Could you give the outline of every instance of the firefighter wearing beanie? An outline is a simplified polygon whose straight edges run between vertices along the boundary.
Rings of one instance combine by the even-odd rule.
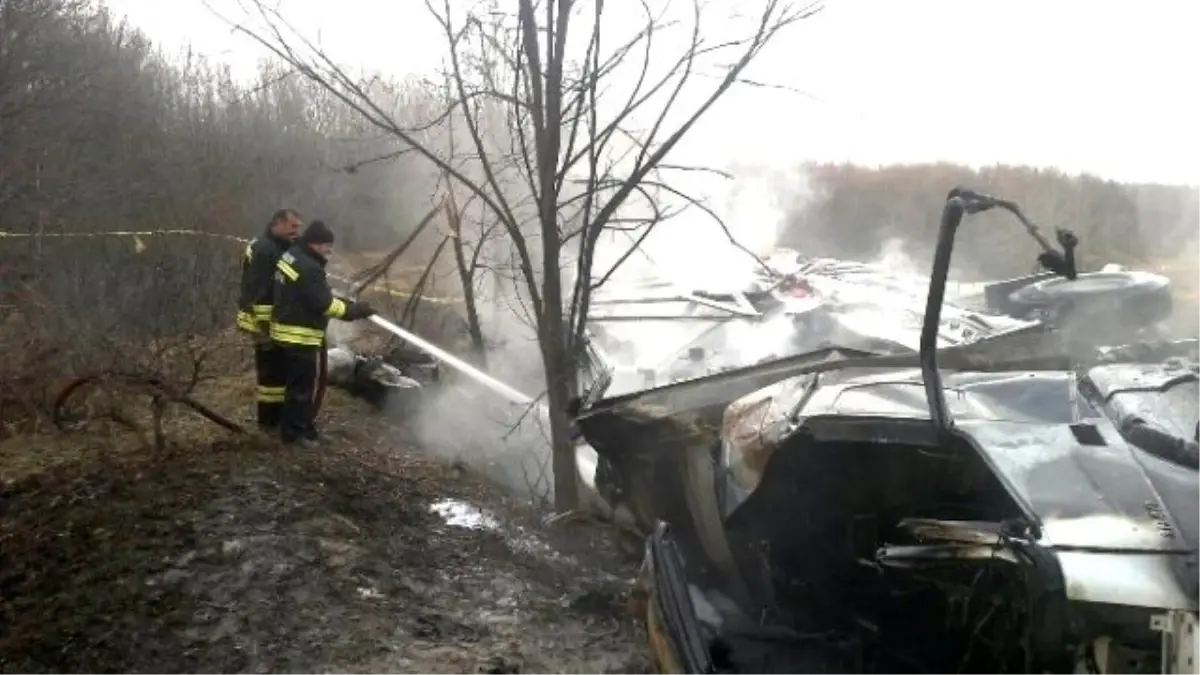
[[[312,448],[318,439],[314,418],[313,400],[318,371],[318,351],[325,348],[325,332],[330,318],[356,322],[376,313],[367,303],[346,301],[334,296],[328,283],[325,267],[333,248],[334,234],[323,221],[316,220],[309,225],[294,244],[281,256],[276,266],[273,285],[273,307],[269,332],[270,338],[283,352],[286,365],[285,389],[280,428],[281,439],[286,444]]]

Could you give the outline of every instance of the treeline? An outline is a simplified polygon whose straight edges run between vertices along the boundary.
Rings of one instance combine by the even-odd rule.
[[[52,399],[54,382],[80,375],[132,373],[185,393],[218,362],[241,353],[230,334],[240,246],[223,237],[170,235],[141,237],[90,236],[102,232],[188,230],[211,235],[254,236],[279,206],[293,206],[310,218],[325,217],[338,229],[342,249],[394,247],[413,208],[408,200],[428,198],[403,180],[412,163],[370,160],[394,148],[310,82],[290,71],[264,64],[255,82],[237,81],[228,69],[191,54],[165,54],[145,36],[87,0],[0,0],[0,350],[7,356],[0,370],[0,421],[7,425],[19,409],[24,419],[37,419],[36,408]],[[422,94],[380,90],[384,101]]]
[[[72,270],[58,286],[79,286],[73,299],[56,290],[59,302],[81,309],[119,305],[94,278],[129,264],[135,250],[127,240],[100,256],[91,245],[50,247],[56,233],[183,229],[241,236],[254,234],[278,205],[293,205],[309,217],[326,217],[339,229],[343,249],[381,250],[392,247],[426,209],[437,175],[413,153],[397,155],[391,141],[302,75],[265,64],[256,82],[238,82],[228,69],[193,55],[162,54],[146,37],[87,0],[0,0],[0,268],[44,275],[63,266]],[[810,199],[794,211],[781,243],[812,254],[871,259],[889,242],[902,241],[909,256],[924,264],[932,247],[942,200],[950,185],[967,185],[1016,200],[1050,232],[1055,225],[1071,226],[1081,235],[1084,260],[1091,265],[1111,261],[1135,264],[1196,254],[1197,210],[1195,189],[1123,185],[1095,178],[1019,167],[992,167],[976,171],[951,164],[869,168],[824,164],[808,168]],[[958,259],[965,273],[982,277],[1024,273],[1031,267],[1035,251],[1016,225],[988,213],[970,222],[961,235]],[[142,253],[137,260],[152,269],[123,277],[145,285],[168,287],[164,275],[187,278],[188,288],[213,283],[209,295],[231,292],[228,245],[210,257],[226,265],[210,271],[187,259],[197,241],[175,242],[162,261]],[[418,86],[387,87],[374,79],[369,86],[403,123],[436,118],[440,93]],[[149,301],[133,296],[123,301],[131,314]],[[168,298],[152,298],[158,308],[179,295],[173,288]],[[223,296],[211,314],[218,317],[230,300]]]
[[[278,205],[292,205],[312,217],[326,217],[346,233],[346,244],[362,247],[382,245],[390,225],[409,197],[401,179],[403,167],[391,161],[356,165],[388,148],[318,88],[292,72],[264,65],[257,83],[237,83],[228,69],[191,54],[164,55],[146,37],[87,0],[0,0],[0,230],[19,234],[184,228],[239,235],[253,234]]]
[[[977,170],[951,164],[920,164],[873,168],[827,164],[811,166],[807,174],[811,196],[793,210],[781,243],[813,255],[873,260],[884,250],[896,250],[896,243],[915,263],[928,264],[935,241],[942,206],[948,190],[956,184],[1017,201],[1025,212],[1052,240],[1054,227],[1068,227],[1081,236],[1080,259],[1094,267],[1109,262],[1135,265],[1186,264],[1189,258],[1195,270],[1196,242],[1200,227],[1196,187],[1122,184],[1087,175],[1069,175],[1053,170],[998,165]],[[1003,213],[989,213],[971,218],[960,233],[956,250],[959,274],[983,278],[1029,273],[1038,250],[1014,219]]]

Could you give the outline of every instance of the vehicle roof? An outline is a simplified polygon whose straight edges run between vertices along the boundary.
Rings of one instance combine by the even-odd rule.
[[[1132,416],[1180,438],[1190,439],[1200,424],[1200,370],[1195,361],[1174,360],[1162,363],[1116,363],[1093,366],[1080,376],[1071,371],[943,372],[943,384],[955,432],[968,439],[1044,524],[1044,542],[1056,546],[1195,551],[1197,472],[1165,461],[1124,440],[1116,424]],[[868,372],[836,371],[809,380],[811,394],[805,398],[789,391],[803,406],[775,406],[776,425],[791,413],[801,426],[804,419],[830,415],[927,420],[929,416],[919,369]]]
[[[759,312],[743,290],[717,289],[685,289],[659,279],[641,285],[608,289],[596,296],[589,318],[590,335],[617,371],[612,395],[640,390],[644,379],[638,370],[655,373],[654,385],[680,378],[673,372],[691,347],[704,349],[703,365],[689,374],[694,377],[802,353],[833,344],[878,352],[904,352],[917,351],[928,286],[921,276],[877,265],[831,259],[817,259],[800,263],[786,271],[803,280],[806,289],[795,293],[784,290],[758,291],[773,294],[776,301],[769,309]],[[981,307],[981,284],[951,284],[941,315],[939,342],[943,347],[959,345],[1031,326],[1035,323],[986,312]]]
[[[1070,423],[1096,413],[1076,406],[1074,374],[1066,371],[1018,371],[1014,372],[948,372],[943,374],[943,386],[950,415],[956,420],[972,419],[1048,423]],[[804,404],[801,415],[831,414],[929,419],[929,411],[920,370],[915,368],[870,373],[842,371],[825,376]]]

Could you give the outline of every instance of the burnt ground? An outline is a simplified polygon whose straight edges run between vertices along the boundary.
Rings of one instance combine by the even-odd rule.
[[[0,443],[0,670],[7,672],[208,672],[645,672],[649,666],[642,629],[627,612],[625,596],[637,565],[636,547],[599,523],[544,526],[481,477],[423,455],[400,429],[387,424],[357,402],[332,391],[324,417],[328,447],[319,452],[292,452],[263,437],[235,437],[184,412],[170,425],[168,449],[152,450],[129,431],[96,429],[10,438]],[[490,510],[498,523],[483,528],[454,525],[430,509],[445,498],[458,498]],[[244,420],[250,381],[197,398],[222,400]]]

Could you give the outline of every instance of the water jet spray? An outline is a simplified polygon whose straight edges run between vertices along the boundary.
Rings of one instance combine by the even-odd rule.
[[[533,398],[494,378],[476,367],[378,315],[372,315],[369,320],[376,325],[403,340],[419,348],[514,404],[528,406],[534,402]]]

